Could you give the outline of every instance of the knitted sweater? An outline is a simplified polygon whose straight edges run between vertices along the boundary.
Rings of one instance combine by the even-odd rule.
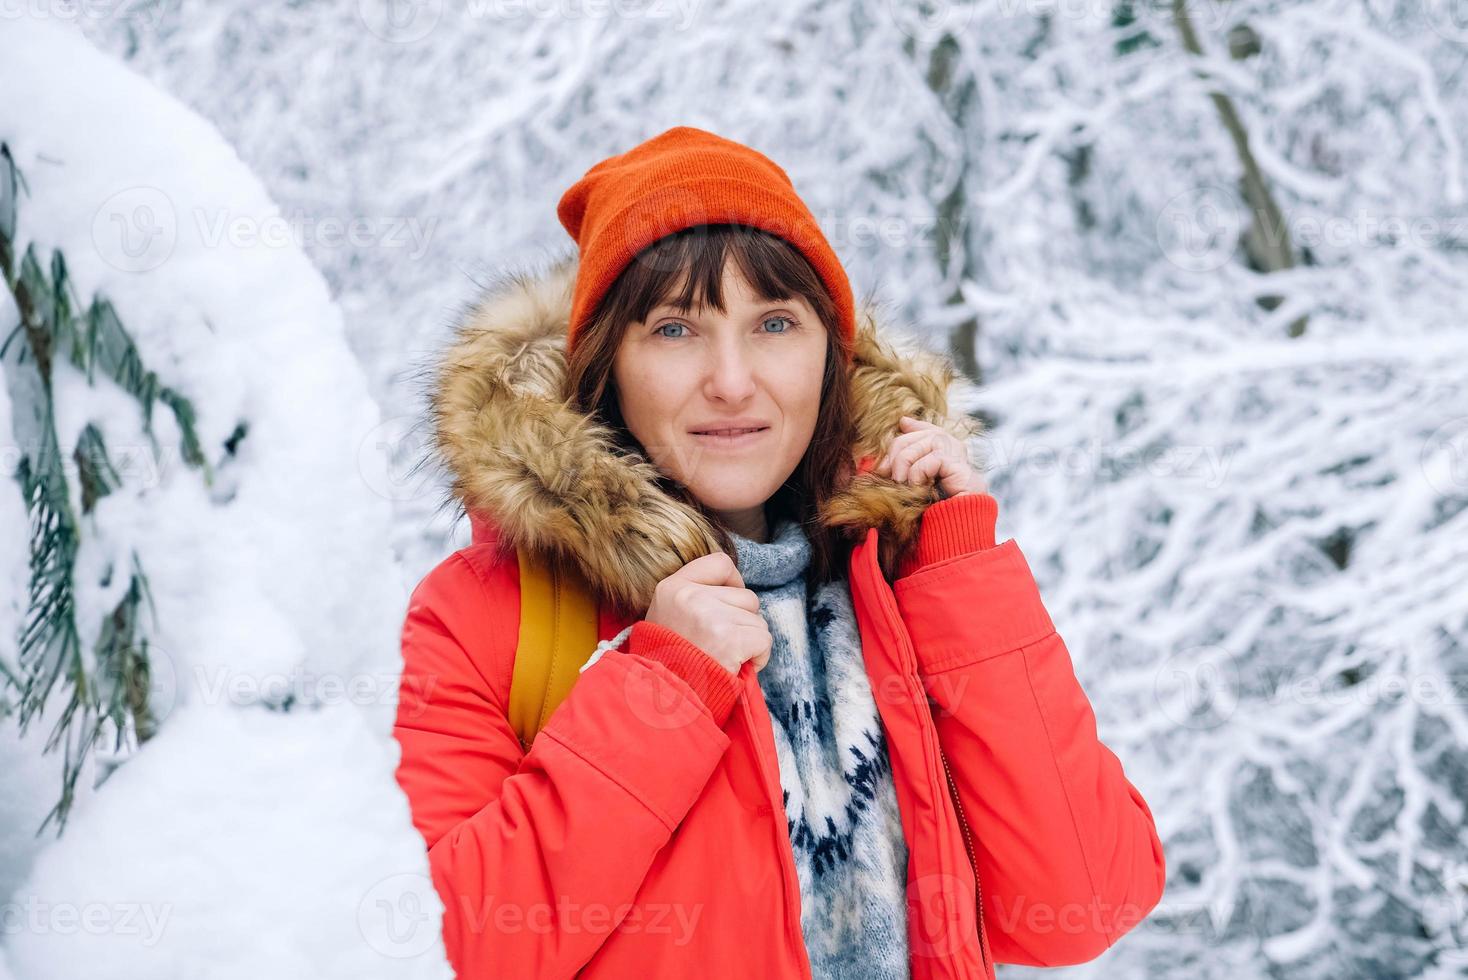
[[[734,533],[738,567],[746,587],[756,593],[773,641],[770,660],[757,676],[771,716],[787,819],[800,886],[802,930],[815,980],[909,977],[905,886],[907,855],[883,731],[862,657],[859,633],[846,579],[829,582],[807,597],[806,574],[811,558],[811,543],[799,524],[786,518],[773,529],[771,542],[761,543]]]

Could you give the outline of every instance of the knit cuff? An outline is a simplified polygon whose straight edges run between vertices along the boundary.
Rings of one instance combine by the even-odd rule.
[[[740,690],[737,677],[707,653],[677,632],[661,624],[643,619],[635,623],[627,641],[626,652],[659,662],[682,678],[697,694],[720,727],[726,722]]]
[[[898,578],[904,577],[936,563],[995,546],[998,501],[991,494],[983,492],[964,493],[937,501],[926,508],[921,517],[918,540],[899,562]]]

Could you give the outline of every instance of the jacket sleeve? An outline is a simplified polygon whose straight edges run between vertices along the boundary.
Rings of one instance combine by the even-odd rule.
[[[1120,761],[1098,738],[1094,712],[1075,675],[1071,659],[1044,606],[1030,568],[1013,538],[994,545],[997,500],[985,492],[942,499],[925,510],[916,547],[900,566],[894,589],[902,618],[913,639],[920,675],[931,699],[941,746],[948,760],[977,855],[984,920],[995,961],[1036,966],[1059,966],[1089,961],[1104,952],[1160,902],[1166,876],[1163,851],[1149,806],[1125,775]]]
[[[635,625],[623,650],[611,651],[584,672],[525,754],[507,719],[506,690],[518,635],[518,617],[483,569],[459,552],[444,561],[416,586],[401,635],[404,666],[394,729],[401,751],[396,777],[408,798],[414,822],[427,844],[431,878],[445,906],[442,936],[458,978],[570,977],[590,958],[625,916],[654,859],[702,790],[730,742],[721,727],[735,701],[736,679],[679,634],[643,620]]]

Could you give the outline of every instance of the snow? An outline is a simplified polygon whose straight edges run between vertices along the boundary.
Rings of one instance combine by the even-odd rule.
[[[409,827],[406,802],[384,791],[383,777],[396,763],[396,753],[352,706],[283,713],[190,706],[177,712],[146,749],[112,775],[87,812],[69,824],[63,842],[46,850],[35,865],[30,884],[11,899],[11,921],[23,927],[8,943],[13,970],[21,977],[76,975],[101,978],[161,977],[257,978],[262,977],[450,977],[433,953],[440,905],[427,877],[420,839]]]
[[[55,756],[39,757],[35,745],[55,721],[50,705],[21,743],[7,726],[0,754],[7,762],[0,881],[6,888],[4,948],[8,970],[24,980],[75,975],[110,978],[307,976],[447,977],[433,903],[415,900],[426,943],[405,957],[381,921],[396,912],[405,882],[426,881],[426,857],[393,774],[398,754],[390,733],[400,660],[395,641],[407,600],[390,548],[391,508],[374,439],[383,419],[346,340],[342,314],[318,272],[292,238],[270,235],[281,211],[215,127],[88,42],[70,25],[41,18],[15,18],[0,36],[0,88],[27,95],[0,103],[0,127],[30,190],[20,201],[19,233],[46,258],[60,248],[84,303],[96,292],[110,298],[149,368],[192,401],[215,483],[180,461],[178,433],[165,407],[153,411],[163,466],[128,470],[124,489],[100,500],[78,556],[78,617],[87,637],[118,596],[96,585],[104,569],[137,554],[156,607],[151,705],[162,727],[155,739],[110,758],[101,788],[85,782],[63,835],[29,839],[59,788]],[[57,429],[65,450],[88,420],[101,422],[116,453],[147,446],[137,405],[108,381],[89,386],[69,364],[56,370]],[[5,548],[3,625],[13,635],[24,594],[23,549]],[[14,481],[6,479],[0,500],[5,527],[26,527]],[[232,458],[222,445],[241,420],[249,429]]]

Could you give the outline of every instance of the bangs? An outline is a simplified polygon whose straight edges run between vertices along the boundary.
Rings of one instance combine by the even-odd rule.
[[[834,306],[817,275],[802,255],[784,239],[754,227],[731,224],[700,225],[666,236],[640,253],[624,272],[627,311],[636,322],[645,322],[654,310],[664,305],[684,314],[711,307],[721,313],[728,313],[723,291],[725,270],[731,259],[760,302],[776,302],[801,297],[815,310],[828,327],[834,329]]]

